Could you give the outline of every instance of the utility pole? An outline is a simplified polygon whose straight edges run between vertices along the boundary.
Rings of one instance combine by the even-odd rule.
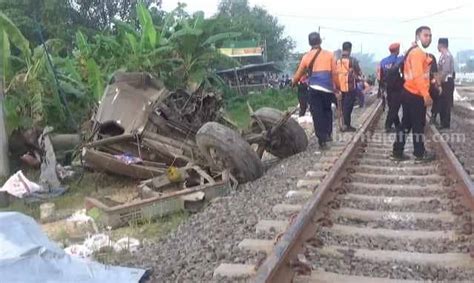
[[[268,59],[267,43],[266,38],[265,36],[264,41],[264,47],[263,58],[263,62],[266,63]]]
[[[3,74],[0,80],[0,177],[8,177],[10,172],[9,171],[8,148],[8,138],[6,133],[4,109],[4,79]]]

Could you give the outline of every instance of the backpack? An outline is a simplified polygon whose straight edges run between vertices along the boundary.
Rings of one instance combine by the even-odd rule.
[[[404,67],[405,61],[408,56],[409,52],[415,48],[416,47],[411,47],[407,52],[403,59],[400,62],[392,64],[390,68],[385,70],[384,71],[384,75],[383,79],[385,84],[386,89],[397,90],[402,89],[405,82],[404,75]]]
[[[338,80],[341,92],[348,92],[352,91],[356,89],[356,78],[354,70],[352,64],[353,66],[353,59],[354,58],[351,57],[347,58],[341,58],[337,60],[336,67],[336,71],[338,75]],[[348,59],[349,61],[347,68],[343,63],[342,59]]]

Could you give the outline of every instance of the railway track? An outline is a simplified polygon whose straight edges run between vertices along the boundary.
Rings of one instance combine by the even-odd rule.
[[[375,104],[368,111],[362,128],[345,142],[337,142],[307,174],[305,179],[298,182],[299,189],[288,194],[288,201],[274,207],[275,219],[261,220],[255,230],[260,231],[261,239],[244,239],[238,247],[257,253],[266,253],[266,259],[254,265],[240,264],[221,264],[214,273],[218,281],[285,282],[369,282],[458,281],[472,282],[474,275],[474,239],[473,232],[474,190],[470,179],[445,142],[428,138],[427,147],[437,153],[437,161],[417,164],[413,159],[400,162],[389,159],[393,141],[384,134],[380,104]],[[428,137],[434,137],[439,134],[433,126],[428,128]],[[407,152],[412,151],[411,138],[407,142]]]
[[[451,129],[443,132],[452,133],[463,133],[463,139],[454,139],[449,141],[449,144],[458,159],[464,167],[467,173],[470,174],[472,180],[474,181],[474,151],[472,150],[474,146],[474,112],[472,102],[456,102],[453,108],[452,113]]]

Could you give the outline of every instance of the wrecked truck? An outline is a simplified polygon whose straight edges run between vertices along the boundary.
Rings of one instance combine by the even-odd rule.
[[[118,72],[111,78],[98,108],[92,119],[92,135],[83,148],[82,159],[87,167],[144,180],[139,187],[147,203],[152,203],[151,199],[159,199],[171,195],[175,196],[183,192],[199,192],[230,180],[242,183],[254,180],[262,176],[264,172],[262,157],[265,151],[279,158],[285,158],[305,150],[308,143],[306,133],[296,121],[290,118],[292,111],[284,112],[269,108],[262,108],[255,111],[251,110],[251,122],[247,129],[239,130],[232,122],[225,118],[221,110],[223,103],[221,95],[202,85],[193,91],[181,90],[171,91],[166,88],[161,81],[146,73],[132,73]],[[89,205],[111,211],[111,207],[94,199],[88,199]],[[114,204],[121,209],[125,209],[123,204]]]

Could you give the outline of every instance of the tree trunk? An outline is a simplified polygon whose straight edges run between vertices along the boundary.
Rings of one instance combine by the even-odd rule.
[[[3,77],[0,80],[0,177],[9,177],[9,169],[8,148],[8,136],[7,138],[4,116],[4,98]]]

